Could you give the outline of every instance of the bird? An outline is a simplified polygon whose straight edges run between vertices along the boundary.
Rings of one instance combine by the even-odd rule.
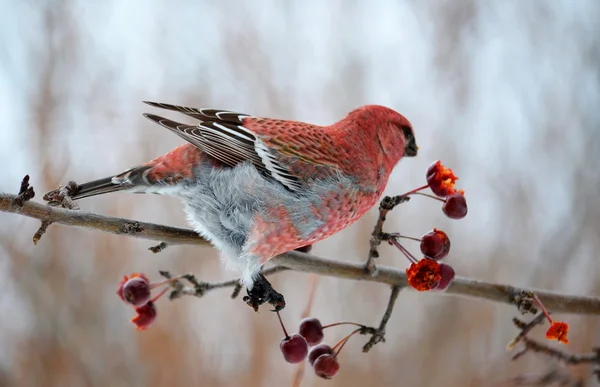
[[[340,120],[326,127],[298,121],[253,116],[227,110],[195,108],[143,100],[149,106],[183,114],[197,121],[193,124],[182,123],[147,112],[143,116],[187,141],[166,154],[117,174],[78,185],[68,193],[73,200],[115,192],[170,195],[179,198],[183,203],[188,222],[196,232],[207,239],[217,248],[226,267],[237,271],[248,295],[243,299],[254,309],[268,301],[277,311],[285,307],[285,300],[261,273],[262,266],[275,256],[325,239],[357,221],[377,203],[382,196],[394,168],[403,157],[415,157],[418,150],[412,124],[400,113],[382,105],[364,105],[349,112]],[[59,203],[60,189],[45,193],[44,198],[51,206]]]

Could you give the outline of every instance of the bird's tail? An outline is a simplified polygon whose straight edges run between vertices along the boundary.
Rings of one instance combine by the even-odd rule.
[[[82,184],[67,184],[66,187],[53,190],[44,195],[43,199],[53,205],[60,204],[62,200],[61,196],[66,193],[69,197],[75,200],[112,192],[132,190],[135,192],[134,188],[139,187],[141,192],[150,185],[145,173],[149,168],[149,166],[140,166],[126,171],[120,174],[99,179]]]

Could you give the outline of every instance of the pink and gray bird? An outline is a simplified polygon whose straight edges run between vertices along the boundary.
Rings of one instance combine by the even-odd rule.
[[[319,126],[295,121],[256,117],[224,110],[199,109],[146,101],[149,106],[180,112],[199,121],[196,125],[183,124],[154,114],[145,114],[146,118],[172,131],[188,142],[164,155],[119,174],[79,185],[70,197],[77,199],[116,191],[173,195],[183,201],[189,222],[194,230],[206,238],[219,250],[224,261],[241,272],[241,281],[246,287],[253,306],[268,302],[280,309],[284,304],[283,296],[273,290],[260,273],[262,265],[275,256],[324,239],[355,222],[377,203],[383,193],[393,169],[403,156],[416,156],[417,147],[411,123],[402,115],[384,106],[368,105],[354,110],[341,120],[329,126]],[[58,193],[56,189],[43,197],[51,203]]]

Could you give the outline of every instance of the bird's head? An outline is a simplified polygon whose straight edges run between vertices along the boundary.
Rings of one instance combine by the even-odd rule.
[[[380,153],[390,168],[394,167],[402,157],[413,157],[417,155],[418,149],[412,125],[408,119],[401,114],[387,107],[376,105],[367,105],[355,110],[351,114],[353,118],[360,122],[366,131],[365,135],[370,137],[375,136],[375,141]]]

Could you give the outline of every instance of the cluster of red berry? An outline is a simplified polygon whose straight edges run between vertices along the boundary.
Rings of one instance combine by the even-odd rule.
[[[412,255],[406,248],[399,243],[398,239],[404,237],[399,235],[390,240],[391,244],[399,248],[411,263],[409,267],[406,271],[409,285],[419,291],[442,291],[446,290],[455,277],[455,271],[449,264],[438,262],[447,256],[450,250],[450,241],[446,233],[435,228],[421,237],[420,242],[420,249],[424,257],[419,260]]]
[[[151,290],[179,279],[179,277],[170,279],[152,284],[144,274],[134,273],[130,276],[124,276],[118,287],[117,294],[125,303],[135,308],[137,315],[131,319],[131,322],[136,325],[136,329],[140,330],[144,330],[150,327],[155,320],[157,315],[156,305],[155,304],[158,299],[168,291],[168,288],[163,289],[160,293],[151,299]]]
[[[277,313],[284,335],[280,343],[280,349],[285,360],[289,363],[295,364],[303,361],[308,358],[309,363],[313,368],[317,376],[326,379],[330,379],[338,373],[340,366],[338,361],[338,357],[346,342],[354,335],[360,332],[366,327],[356,323],[346,322],[336,323],[324,326],[321,323],[317,318],[311,317],[303,319],[300,323],[298,333],[294,333],[289,335],[278,312]],[[321,343],[324,337],[324,329],[330,328],[339,325],[353,325],[359,327],[342,339],[332,347],[327,344]]]
[[[437,159],[428,169],[426,175],[427,185],[436,196],[443,202],[442,209],[445,214],[450,218],[455,219],[459,219],[464,218],[467,214],[467,203],[464,194],[464,190],[456,190],[455,185],[458,178],[451,169],[447,168]]]
[[[448,235],[443,231],[434,228],[420,238],[409,237],[398,234],[388,234],[387,239],[390,244],[398,248],[407,258],[410,262],[410,266],[406,270],[409,285],[419,291],[442,291],[446,290],[455,277],[455,271],[450,265],[438,262],[448,255],[451,245]],[[421,195],[443,202],[442,211],[449,217],[453,219],[460,219],[465,217],[468,211],[466,199],[463,190],[456,190],[455,185],[458,178],[451,169],[447,168],[439,160],[430,165],[426,173],[427,184],[408,192],[402,196]],[[418,259],[398,241],[403,238],[420,241],[420,248],[423,258]],[[435,196],[419,192],[428,188],[435,194]]]

